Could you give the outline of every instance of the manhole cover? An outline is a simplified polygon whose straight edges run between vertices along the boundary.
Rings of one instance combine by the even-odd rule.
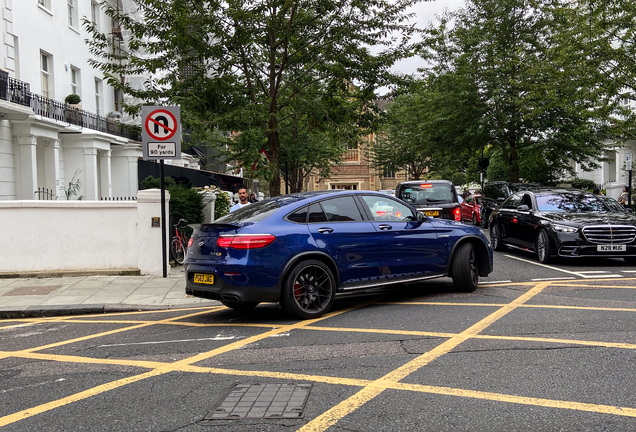
[[[47,286],[29,286],[19,287],[12,290],[4,294],[3,296],[11,296],[34,295],[46,295],[61,287],[63,285],[49,285]]]
[[[235,384],[224,398],[204,420],[250,418],[262,418],[266,419],[285,418],[302,418],[304,409],[313,384],[309,383],[259,383],[255,384]]]

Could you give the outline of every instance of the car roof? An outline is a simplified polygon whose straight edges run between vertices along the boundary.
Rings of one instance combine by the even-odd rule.
[[[401,182],[400,185],[417,185],[425,183],[436,184],[445,184],[452,185],[454,184],[450,181],[446,180],[413,180],[409,181]]]

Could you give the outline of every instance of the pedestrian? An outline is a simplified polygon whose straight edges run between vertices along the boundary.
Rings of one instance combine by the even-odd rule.
[[[255,193],[251,193],[250,196],[249,201],[250,203],[254,203],[258,201],[256,198],[256,197]]]
[[[464,199],[470,195],[469,189],[466,187],[463,192],[461,196],[462,196],[463,200]]]
[[[594,188],[592,192],[595,195],[599,195],[600,193],[600,192],[599,188]]]
[[[232,212],[236,210],[246,206],[250,204],[248,197],[246,188],[240,188],[238,191],[239,202],[230,208],[230,212]]]
[[[627,186],[625,186],[623,187],[623,191],[620,195],[618,200],[619,204],[623,205],[623,207],[627,208],[628,204],[628,190]]]

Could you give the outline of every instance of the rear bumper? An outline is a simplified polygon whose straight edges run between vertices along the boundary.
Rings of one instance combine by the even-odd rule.
[[[278,302],[280,298],[280,286],[266,287],[261,287],[234,285],[229,284],[221,279],[218,274],[208,269],[186,268],[186,285],[185,290],[187,295],[191,295],[196,297],[227,302]],[[205,274],[214,274],[214,283],[210,284],[194,283],[194,273]]]

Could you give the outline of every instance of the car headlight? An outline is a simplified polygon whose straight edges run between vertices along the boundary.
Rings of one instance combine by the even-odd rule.
[[[553,230],[560,233],[576,233],[578,230],[578,228],[563,225],[553,224],[552,227]]]

